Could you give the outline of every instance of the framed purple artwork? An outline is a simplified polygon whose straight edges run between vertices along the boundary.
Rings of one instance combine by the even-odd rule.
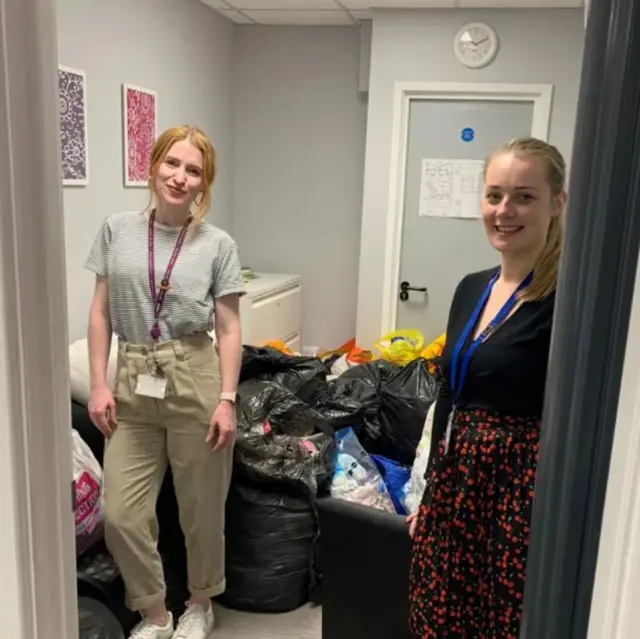
[[[147,187],[150,169],[150,155],[157,136],[157,94],[153,91],[128,84],[123,84],[123,108],[124,122],[123,126],[124,138],[124,186],[129,187]]]
[[[87,124],[86,73],[82,71],[59,65],[58,72],[58,82],[60,129],[62,173],[63,186],[86,186],[89,182],[88,138]]]

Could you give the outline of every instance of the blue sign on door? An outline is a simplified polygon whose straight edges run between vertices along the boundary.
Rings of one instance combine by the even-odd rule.
[[[474,129],[469,127],[467,127],[462,129],[461,134],[461,139],[465,142],[470,142],[474,139],[475,135]]]

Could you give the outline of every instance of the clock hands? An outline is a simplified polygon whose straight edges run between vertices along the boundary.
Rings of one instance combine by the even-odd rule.
[[[489,37],[486,37],[478,41],[471,40],[470,43],[471,44],[475,47],[479,46],[479,45],[488,40],[489,40]]]

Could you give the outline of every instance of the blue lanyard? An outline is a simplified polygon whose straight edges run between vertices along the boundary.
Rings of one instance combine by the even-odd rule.
[[[465,381],[470,361],[475,351],[496,328],[500,326],[515,306],[520,291],[531,283],[533,273],[529,274],[512,294],[486,328],[469,346],[462,358],[459,372],[458,365],[462,350],[469,336],[476,326],[478,319],[499,276],[499,270],[490,281],[482,295],[454,348],[451,360],[450,386],[454,396],[454,406],[458,400]]]

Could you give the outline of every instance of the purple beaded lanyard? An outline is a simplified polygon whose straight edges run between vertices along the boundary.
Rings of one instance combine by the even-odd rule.
[[[161,331],[158,322],[160,314],[167,291],[170,286],[170,278],[176,262],[182,248],[189,223],[191,218],[188,218],[181,229],[176,241],[174,248],[163,278],[162,278],[158,292],[156,292],[154,235],[155,210],[150,213],[148,231],[148,265],[149,283],[151,295],[154,305],[154,323],[150,331],[151,337],[156,341],[161,337]]]

